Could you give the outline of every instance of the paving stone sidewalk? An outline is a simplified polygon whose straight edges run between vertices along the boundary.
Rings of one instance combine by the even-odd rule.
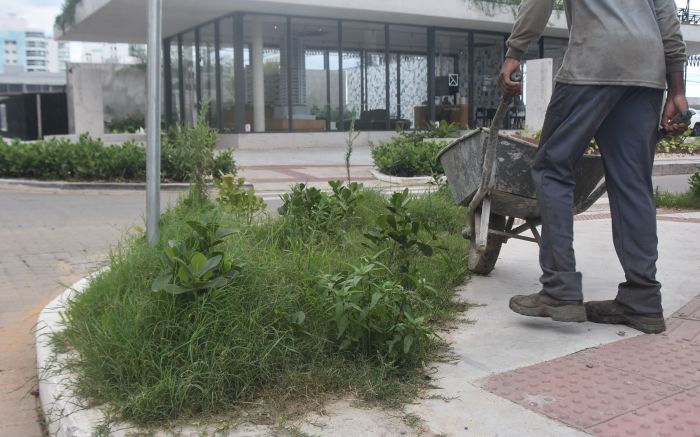
[[[40,310],[68,285],[105,263],[110,246],[117,243],[130,226],[143,224],[141,219],[145,205],[145,192],[110,192],[43,190],[1,188],[0,193],[0,437],[33,437],[41,434],[36,412],[36,371],[33,329]],[[165,203],[175,195],[163,193]]]
[[[700,437],[700,295],[674,314],[668,322],[668,331],[661,335],[642,335],[586,350],[561,358],[489,377],[483,381],[483,387],[491,392],[553,419],[600,437]]]

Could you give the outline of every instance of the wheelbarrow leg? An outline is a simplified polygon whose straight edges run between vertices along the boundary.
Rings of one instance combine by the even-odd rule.
[[[539,245],[541,241],[541,237],[536,227],[537,225],[536,223],[530,220],[527,220],[526,222],[530,229],[534,237],[535,240]]]
[[[475,223],[476,227],[475,232],[475,237],[476,249],[478,252],[483,254],[486,250],[488,239],[488,235],[490,215],[491,204],[489,196],[486,196],[482,202],[481,209],[475,213]]]

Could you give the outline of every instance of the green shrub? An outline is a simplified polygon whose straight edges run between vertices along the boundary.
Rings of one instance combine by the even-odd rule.
[[[700,150],[700,139],[695,139],[691,141],[687,140],[693,131],[689,130],[683,134],[678,136],[668,136],[663,138],[657,143],[656,150],[658,152],[669,153],[687,153],[691,154],[696,153]],[[590,141],[586,153],[591,154],[600,154],[599,147],[595,138]],[[515,134],[517,136],[539,140],[541,136],[541,131],[537,131],[530,135],[524,135],[519,132]]]
[[[700,148],[700,139],[694,139],[688,142],[688,138],[691,138],[692,131],[690,129],[678,136],[667,136],[657,143],[656,151],[667,153],[696,153]]]
[[[689,179],[690,191],[693,195],[699,198],[700,198],[700,172],[696,172],[696,173],[692,175]]]
[[[7,142],[0,140],[0,177],[76,181],[144,181],[146,177],[146,151],[144,145],[131,141],[118,145],[106,146],[100,139],[94,139],[83,133],[75,143],[65,139],[55,139],[24,143],[18,140]],[[215,155],[214,148],[217,136],[216,131],[203,122],[201,117],[196,127],[176,127],[163,136],[161,147],[161,175],[163,181],[192,182],[202,191],[207,179],[216,174],[225,174],[235,172],[235,166],[232,153],[229,149]]]
[[[288,218],[293,231],[300,232],[306,237],[317,233],[334,235],[349,226],[354,216],[356,206],[362,195],[362,185],[354,182],[346,186],[340,181],[329,181],[332,192],[328,194],[314,187],[309,187],[302,183],[295,185],[290,193],[286,193],[281,196],[283,204],[278,210],[279,214]]]
[[[436,238],[425,222],[415,219],[409,211],[408,206],[411,200],[407,187],[403,192],[393,193],[386,207],[389,213],[379,215],[376,220],[377,225],[369,230],[365,235],[378,250],[388,249],[389,258],[402,272],[411,274],[414,270],[416,257],[420,255],[433,256],[433,248],[429,241]]]
[[[135,113],[120,117],[115,118],[109,121],[105,121],[105,128],[107,132],[114,133],[137,133],[141,128],[145,128],[145,119],[143,114]]]
[[[223,208],[242,212],[247,219],[248,223],[252,222],[255,215],[265,210],[267,206],[263,199],[255,195],[255,191],[252,187],[248,189],[242,188],[245,183],[245,178],[236,178],[234,174],[230,173],[226,174],[222,174],[217,178],[214,179],[214,184],[218,191],[216,202]]]
[[[87,289],[70,301],[64,316],[66,331],[54,341],[77,352],[66,357],[77,376],[74,388],[78,395],[97,405],[108,404],[115,417],[145,425],[235,411],[256,404],[272,414],[284,414],[286,406],[314,405],[318,400],[351,392],[362,399],[383,401],[393,405],[414,395],[425,379],[420,367],[441,344],[433,334],[435,323],[455,316],[455,311],[464,308],[454,301],[454,286],[465,278],[468,244],[456,230],[462,226],[463,212],[441,191],[406,203],[412,214],[434,225],[436,255],[415,257],[415,286],[401,284],[394,273],[373,250],[366,247],[364,234],[386,210],[387,200],[378,192],[364,190],[353,193],[351,220],[341,220],[343,232],[317,233],[311,241],[300,232],[288,233],[290,217],[285,215],[248,223],[240,215],[205,201],[195,206],[181,202],[163,214],[160,245],[152,248],[142,237],[126,242],[111,253],[109,270],[92,280]],[[161,257],[170,240],[184,241],[189,247],[209,247],[207,259],[219,251],[231,260],[245,260],[234,280],[206,291],[178,296],[163,292],[150,292],[151,285],[166,267]],[[200,220],[203,214],[216,214],[218,227],[240,229],[219,243],[214,228],[194,231],[190,222]],[[350,196],[338,186],[338,194],[325,196]]]
[[[236,231],[230,229],[220,228],[218,221],[206,213],[200,221],[191,220],[187,222],[192,231],[188,239],[182,240],[169,240],[161,256],[165,269],[153,282],[150,288],[155,292],[163,291],[175,295],[205,291],[227,286],[240,271],[240,266],[227,257],[224,252],[215,248]]]
[[[389,175],[403,177],[442,175],[444,171],[437,158],[437,153],[446,146],[448,142],[434,141],[427,141],[411,137],[409,133],[408,136],[400,136],[389,142],[371,146],[371,153],[375,164],[382,173]]]
[[[392,272],[384,265],[377,261],[376,257],[362,257],[359,264],[350,266],[349,271],[333,275],[323,275],[321,281],[320,304],[326,308],[328,319],[334,321],[331,338],[337,345],[340,351],[348,351],[370,356],[378,353],[389,357],[394,360],[411,360],[411,353],[424,346],[430,336],[434,335],[434,331],[423,316],[415,315],[416,309],[422,309],[428,305],[423,302],[415,291],[406,289],[396,281],[386,278],[392,276]]]
[[[146,157],[145,148],[131,140],[120,145],[107,146],[83,133],[76,144],[64,139],[55,139],[26,143],[15,140],[11,143],[0,142],[0,177],[64,180],[145,180],[145,165]]]

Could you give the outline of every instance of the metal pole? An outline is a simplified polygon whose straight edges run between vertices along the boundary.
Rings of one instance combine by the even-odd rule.
[[[161,80],[161,26],[162,0],[148,0],[148,39],[147,54],[148,58],[147,71],[147,118],[146,122],[147,134],[147,206],[146,217],[147,241],[152,245],[156,245],[160,237],[159,227],[160,211],[160,138],[161,128],[160,124]]]
[[[36,96],[36,103],[37,125],[37,139],[42,141],[43,137],[43,122],[41,94],[37,93]]]

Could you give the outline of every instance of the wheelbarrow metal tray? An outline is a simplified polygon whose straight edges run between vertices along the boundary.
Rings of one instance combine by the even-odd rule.
[[[499,134],[494,177],[495,184],[491,192],[491,211],[497,214],[525,218],[535,218],[540,216],[534,184],[531,175],[531,168],[538,149],[535,145],[509,135]],[[462,206],[467,206],[480,186],[482,177],[484,153],[489,132],[485,127],[471,132],[456,140],[439,152],[438,158],[444,169],[455,201]],[[576,206],[583,204],[598,185],[604,174],[600,157],[587,155],[580,159],[575,169],[576,186],[574,193],[574,210],[580,209]]]

